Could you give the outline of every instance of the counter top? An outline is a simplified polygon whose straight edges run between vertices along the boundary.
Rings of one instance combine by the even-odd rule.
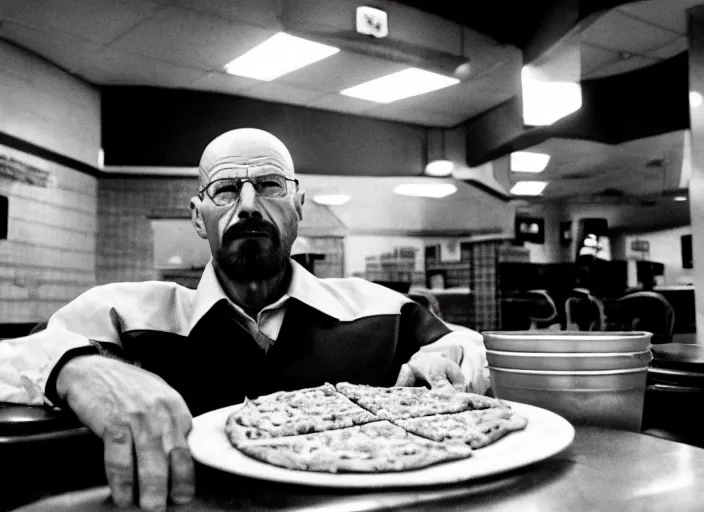
[[[640,434],[594,427],[577,427],[575,441],[567,450],[543,462],[498,476],[447,486],[401,490],[359,492],[280,484],[233,476],[200,466],[198,470],[198,496],[190,504],[169,508],[175,511],[206,511],[244,510],[257,511],[292,510],[300,512],[361,512],[403,507],[407,511],[462,509],[504,512],[519,510],[590,512],[598,510],[617,510],[621,512],[649,510],[686,512],[702,510],[704,491],[704,449]],[[17,512],[40,512],[59,510],[70,512],[115,512],[119,509],[110,504],[108,487],[101,487],[52,497],[21,508]]]

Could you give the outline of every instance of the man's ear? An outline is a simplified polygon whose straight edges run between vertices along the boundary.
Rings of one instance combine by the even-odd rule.
[[[193,196],[190,201],[191,219],[194,227],[198,235],[203,239],[207,239],[207,232],[205,227],[205,223],[202,217],[201,211],[202,201],[198,196]]]
[[[296,211],[298,215],[299,221],[303,219],[302,211],[302,207],[305,201],[305,190],[298,190],[294,198],[294,204]]]

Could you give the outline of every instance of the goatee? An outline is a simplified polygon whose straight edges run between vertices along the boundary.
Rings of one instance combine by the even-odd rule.
[[[222,245],[215,256],[219,268],[231,279],[235,281],[260,281],[270,279],[281,273],[286,267],[289,258],[282,246],[278,229],[274,225],[262,220],[248,219],[230,228],[224,235]],[[267,236],[247,238],[242,239],[236,248],[232,247],[234,240],[242,236],[247,231],[265,233]]]

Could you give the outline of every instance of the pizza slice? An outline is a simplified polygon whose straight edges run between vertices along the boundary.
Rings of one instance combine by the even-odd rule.
[[[506,407],[467,411],[461,413],[401,419],[394,420],[393,423],[414,434],[438,442],[448,441],[465,443],[475,449],[484,447],[495,442],[511,432],[525,429],[528,420]]]
[[[326,384],[322,386],[292,391],[282,391],[247,401],[227,418],[226,433],[235,447],[242,440],[263,439],[304,434],[359,425],[379,420],[373,414],[336,392],[334,385]]]
[[[389,420],[442,414],[457,413],[462,411],[495,408],[506,408],[505,404],[496,399],[472,393],[433,390],[422,387],[400,387],[384,388],[343,382],[336,385],[337,390],[355,403],[371,412],[381,419]]]
[[[438,463],[470,457],[472,449],[464,443],[440,443],[424,439],[409,433],[387,421],[379,421],[359,426],[298,436],[264,440],[254,440],[241,442],[237,448],[245,454],[255,459],[288,469],[336,473],[341,472],[391,472],[417,469]]]

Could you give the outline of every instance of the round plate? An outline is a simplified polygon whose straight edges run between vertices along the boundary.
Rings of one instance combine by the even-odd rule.
[[[391,473],[326,473],[291,470],[264,463],[251,458],[236,450],[230,443],[224,431],[226,419],[240,405],[236,405],[209,412],[195,418],[188,440],[193,457],[202,464],[230,473],[264,480],[304,485],[347,488],[411,487],[455,483],[505,472],[543,460],[558,453],[570,445],[574,437],[574,428],[567,420],[548,410],[520,403],[505,401],[517,412],[528,419],[528,425],[524,430],[512,433],[490,446],[476,450],[472,456],[466,459],[438,464],[422,469]]]

